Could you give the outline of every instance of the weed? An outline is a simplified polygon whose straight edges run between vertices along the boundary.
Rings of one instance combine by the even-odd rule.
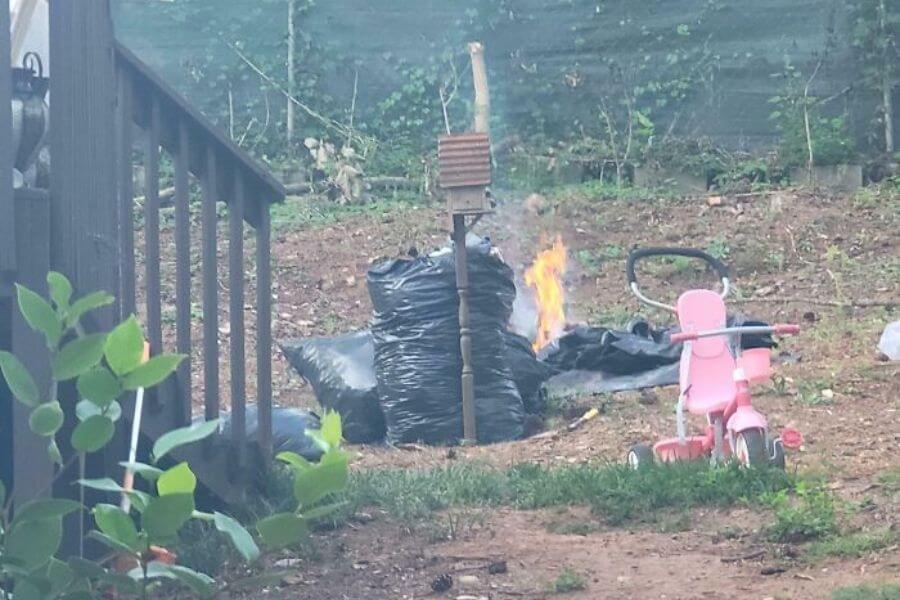
[[[894,466],[889,468],[879,476],[878,481],[888,492],[896,492],[900,491],[900,466]]]
[[[766,500],[774,509],[775,522],[768,526],[767,535],[772,541],[794,543],[823,538],[835,534],[837,530],[835,505],[832,495],[822,488],[808,486],[805,482],[800,482],[796,487],[796,498],[789,497],[786,491],[782,490],[768,496]]]
[[[783,252],[776,250],[771,250],[766,257],[766,265],[773,271],[779,272],[784,270],[786,263],[786,257]]]
[[[725,238],[720,236],[713,239],[706,245],[706,252],[721,261],[727,260],[731,254],[731,250]]]
[[[900,533],[886,529],[878,532],[860,532],[844,535],[830,537],[814,543],[808,548],[807,555],[808,559],[819,559],[827,557],[849,557],[856,558],[892,546],[900,540]]]
[[[599,524],[589,521],[572,520],[574,521],[567,521],[550,523],[546,528],[552,533],[563,535],[572,535],[584,537],[596,532],[600,529]]]
[[[798,382],[797,387],[797,398],[803,403],[814,406],[833,403],[833,395],[827,383],[821,380],[810,381]]]
[[[868,585],[855,587],[847,587],[836,590],[832,593],[831,600],[900,600],[900,585],[894,584],[886,584],[882,586],[874,587]]]
[[[664,519],[659,528],[662,533],[676,533],[688,531],[692,529],[692,520],[689,512],[683,512],[675,517]]]
[[[301,228],[326,226],[359,214],[374,214],[395,213],[413,209],[422,204],[422,200],[416,195],[399,192],[390,197],[359,205],[346,205],[326,200],[309,197],[289,197],[284,203],[272,205],[272,225],[276,232]]]
[[[586,588],[586,583],[583,577],[569,568],[565,568],[556,579],[552,586],[552,591],[559,594],[583,590]]]

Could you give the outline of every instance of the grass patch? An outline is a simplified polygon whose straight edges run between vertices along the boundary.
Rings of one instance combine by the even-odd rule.
[[[549,532],[560,535],[568,535],[585,537],[593,533],[597,532],[600,528],[598,524],[592,521],[572,520],[570,521],[559,521],[548,524],[547,528]]]
[[[357,215],[395,215],[399,212],[427,204],[427,201],[416,194],[397,192],[393,196],[358,205],[344,204],[314,197],[288,197],[284,203],[272,205],[272,227],[277,231],[281,231],[309,227],[320,227],[333,224]]]
[[[635,471],[623,465],[601,464],[576,465],[550,468],[536,465],[519,465],[506,471],[472,462],[426,470],[390,469],[357,472],[352,475],[346,494],[347,515],[365,507],[381,508],[400,521],[423,519],[435,512],[460,507],[510,506],[521,509],[535,509],[562,506],[589,506],[594,514],[613,525],[631,521],[653,521],[655,512],[665,509],[687,510],[699,506],[727,506],[750,501],[795,487],[792,477],[778,470],[745,470],[736,466],[714,469],[703,463],[666,464]]]
[[[847,587],[839,589],[833,592],[831,598],[833,600],[900,600],[900,585],[894,584],[888,584],[881,586],[869,586]]]
[[[582,576],[568,567],[561,572],[552,585],[552,590],[557,593],[567,593],[586,589],[586,582]]]
[[[767,496],[766,500],[774,509],[775,522],[768,526],[767,533],[770,541],[796,543],[825,538],[837,533],[836,511],[833,496],[824,489],[807,486],[805,482],[799,482],[795,489],[796,497],[790,497],[785,489]]]
[[[836,557],[857,558],[884,549],[900,542],[900,533],[886,529],[875,532],[858,532],[850,534],[830,537],[813,543],[809,546],[806,555],[809,559],[815,560],[827,557]]]
[[[579,184],[560,186],[549,191],[547,195],[550,199],[582,201],[613,200],[638,201],[648,201],[653,200],[665,194],[660,190],[655,190],[648,188],[628,186],[620,186],[609,182],[598,180],[593,180]]]

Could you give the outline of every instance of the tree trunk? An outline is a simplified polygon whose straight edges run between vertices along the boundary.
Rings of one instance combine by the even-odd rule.
[[[884,113],[884,122],[885,150],[887,154],[892,154],[894,150],[893,109],[893,100],[892,96],[893,88],[893,83],[891,75],[890,52],[890,42],[888,38],[887,21],[887,10],[885,0],[879,0],[879,24],[882,40],[885,45],[884,50],[884,55],[882,63],[882,106]]]
[[[287,78],[288,94],[293,97],[295,94],[295,64],[294,62],[296,43],[294,24],[295,0],[288,0],[288,35],[287,66]],[[295,109],[294,104],[289,98],[287,102],[286,129],[287,141],[289,145],[293,143],[295,122]]]

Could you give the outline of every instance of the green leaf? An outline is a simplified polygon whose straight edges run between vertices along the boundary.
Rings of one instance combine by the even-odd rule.
[[[157,482],[157,488],[159,496],[164,496],[174,494],[193,494],[196,488],[197,481],[196,477],[190,468],[187,462],[183,462],[167,470],[160,476]]]
[[[143,549],[137,530],[130,516],[117,506],[109,504],[98,504],[93,509],[94,518],[98,528],[105,534],[131,549],[135,553],[140,553]]]
[[[47,280],[50,292],[50,297],[56,305],[61,311],[65,311],[69,308],[69,304],[73,293],[73,289],[69,280],[63,274],[56,272],[50,272],[47,276]]]
[[[102,415],[115,423],[121,418],[122,412],[121,406],[116,400],[104,409],[102,409],[89,400],[81,400],[76,405],[76,416],[79,422],[85,421],[93,416]]]
[[[147,464],[137,462],[133,463],[125,462],[120,462],[119,465],[134,472],[150,482],[155,481],[163,474],[162,470]]]
[[[53,436],[61,427],[64,421],[64,414],[58,402],[50,402],[41,405],[32,412],[29,418],[29,425],[32,431],[36,434],[45,437]]]
[[[138,512],[143,514],[152,497],[150,494],[137,490],[132,490],[124,493],[129,497],[133,508]]]
[[[49,498],[30,501],[16,510],[13,526],[30,522],[62,517],[69,514],[80,510],[82,507],[80,503],[72,500],[64,499]]]
[[[4,351],[0,351],[0,369],[14,397],[27,406],[34,407],[38,405],[40,401],[38,388],[32,377],[25,366],[11,353]]]
[[[123,378],[123,385],[126,390],[136,390],[139,388],[150,388],[155,386],[162,382],[174,372],[178,365],[185,357],[184,355],[174,354],[164,354],[152,358],[146,363],[139,366]]]
[[[144,352],[145,340],[140,325],[135,316],[131,315],[128,319],[117,326],[109,335],[106,343],[105,354],[106,360],[115,374],[121,377],[131,372],[141,364]]]
[[[59,381],[65,381],[80,376],[95,367],[101,360],[103,356],[103,348],[106,338],[106,334],[92,334],[73,340],[64,346],[53,360],[53,378]]]
[[[152,543],[164,544],[173,540],[180,529],[190,518],[194,508],[194,500],[192,494],[174,494],[170,495],[151,498],[142,515],[142,528]]]
[[[215,511],[214,516],[214,523],[217,530],[230,538],[235,548],[242,556],[246,562],[255,562],[260,556],[260,551],[249,532],[238,522],[231,517]]]
[[[326,462],[324,456],[322,462],[313,469],[302,471],[295,471],[294,484],[294,494],[301,508],[305,509],[312,506],[327,495],[343,490],[347,483],[348,467],[346,455],[336,459],[332,459]]]
[[[76,482],[86,488],[104,492],[115,493],[121,493],[125,490],[116,481],[110,478],[101,478],[97,479],[81,479]]]
[[[314,465],[306,459],[296,453],[288,451],[284,451],[276,455],[276,459],[285,463],[295,468],[302,470],[310,469],[314,467]]]
[[[16,286],[19,308],[28,325],[34,330],[43,334],[47,341],[48,347],[54,348],[58,345],[63,333],[62,325],[50,304],[39,295],[29,289],[17,284]]]
[[[277,549],[293,545],[305,539],[309,534],[309,529],[305,520],[293,513],[278,513],[260,520],[257,524],[257,529],[265,545],[272,549]]]
[[[104,367],[100,366],[78,376],[77,389],[82,398],[90,401],[99,407],[104,408],[119,397],[122,392],[121,386],[115,376],[108,370]]]
[[[215,581],[209,576],[180,565],[164,565],[167,570],[181,583],[193,591],[194,593],[202,598],[208,598],[213,596],[215,592]]]
[[[303,517],[309,521],[320,519],[328,516],[348,504],[346,501],[342,501],[334,503],[316,507],[303,512]]]
[[[4,506],[6,501],[6,490],[5,486],[2,481],[1,479],[0,481],[0,507]]]
[[[12,528],[5,539],[5,554],[12,558],[20,561],[23,566],[33,569],[45,565],[58,550],[62,539],[62,517],[47,519],[25,523]]]
[[[329,448],[334,448],[339,446],[341,442],[342,436],[341,418],[338,412],[332,411],[327,411],[322,420],[320,431],[322,438],[329,446]]]
[[[139,582],[145,579],[149,580],[158,579],[169,579],[174,580],[175,576],[169,569],[167,565],[159,561],[152,561],[147,564],[146,575],[140,567],[134,568],[128,572],[128,576],[134,580]]]
[[[63,464],[62,456],[56,441],[55,438],[50,440],[48,447],[48,456],[53,464],[60,466],[64,465]]]
[[[94,292],[75,301],[71,306],[67,312],[66,324],[70,327],[74,326],[82,316],[91,311],[111,304],[116,300],[113,296],[105,292]]]
[[[160,437],[154,444],[152,452],[155,463],[157,462],[170,452],[178,447],[205,439],[214,433],[217,429],[219,424],[219,419],[213,420],[195,424],[168,432]]]
[[[137,556],[137,553],[127,545],[108,535],[97,530],[93,530],[88,533],[86,537],[97,541],[115,551],[122,552],[130,556]]]
[[[71,439],[72,447],[79,452],[92,453],[97,451],[104,447],[112,438],[115,432],[115,425],[108,417],[100,415],[94,415],[77,425],[72,434]]]

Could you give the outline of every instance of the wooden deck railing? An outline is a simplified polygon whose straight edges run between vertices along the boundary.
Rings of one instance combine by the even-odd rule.
[[[219,417],[221,408],[219,327],[220,319],[218,251],[220,247],[217,202],[224,202],[228,212],[227,240],[228,392],[231,402],[231,432],[237,468],[245,463],[247,375],[247,350],[255,354],[256,394],[258,429],[256,440],[264,457],[271,454],[271,369],[272,349],[271,326],[270,205],[284,198],[283,186],[259,166],[121,44],[116,46],[118,157],[132,157],[135,137],[131,123],[137,126],[143,147],[144,194],[144,274],[135,273],[134,196],[132,162],[120,159],[118,178],[121,317],[136,311],[145,314],[152,353],[175,351],[191,356],[195,341],[192,331],[192,300],[199,300],[202,312],[202,414],[207,420]],[[168,248],[162,249],[160,234],[160,152],[168,153],[174,166],[174,262],[175,348],[164,348],[161,263]],[[161,386],[150,405],[163,416],[148,421],[148,435],[157,436],[163,429],[186,424],[195,416],[192,411],[195,386],[190,358],[181,365],[170,385]],[[244,236],[248,224],[255,235],[256,347],[248,350],[245,318],[246,286]],[[200,293],[196,299],[193,293],[191,250],[196,235],[191,220],[191,175],[200,183]],[[146,306],[136,307],[136,299],[143,298]],[[229,473],[235,477],[241,470],[233,467]],[[143,282],[143,290],[136,289],[136,282]]]

